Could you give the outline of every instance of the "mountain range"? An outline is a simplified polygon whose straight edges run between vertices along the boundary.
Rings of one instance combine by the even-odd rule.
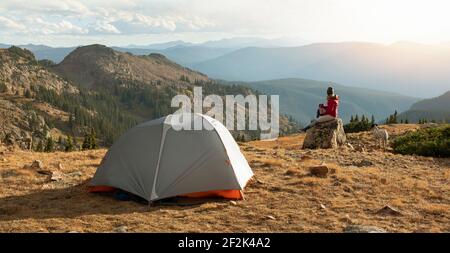
[[[157,43],[146,45],[130,45],[126,48],[133,48],[156,49],[160,50],[165,49],[172,47],[189,47],[193,46],[215,48],[223,48],[238,49],[248,47],[260,47],[264,48],[279,47],[286,47],[299,46],[305,44],[303,40],[296,38],[283,38],[269,39],[257,37],[235,37],[231,38],[226,38],[218,40],[212,40],[200,43],[196,43],[186,42],[181,40],[171,41],[164,43]]]
[[[406,42],[400,42],[388,45],[358,42],[326,43],[319,43],[287,48],[288,42],[277,40],[268,40],[253,38],[235,38],[194,44],[182,41],[175,41],[164,43],[145,45],[132,45],[125,47],[112,47],[115,51],[127,52],[137,55],[148,55],[154,53],[162,54],[170,60],[189,68],[197,70],[212,78],[230,81],[245,81],[250,82],[289,78],[296,78],[327,81],[341,83],[350,86],[388,91],[414,97],[435,97],[450,89],[450,48],[447,44],[437,45],[428,45]],[[55,48],[42,45],[27,44],[19,47],[28,49],[34,53],[38,59],[49,59],[57,63],[75,49],[74,47]],[[0,45],[1,48],[9,45]]]
[[[153,53],[159,53],[164,55],[171,60],[183,65],[188,66],[222,56],[235,50],[251,46],[264,47],[296,46],[304,43],[297,39],[288,38],[268,39],[253,37],[237,37],[212,41],[208,41],[201,43],[192,43],[179,40],[162,43],[157,43],[145,45],[136,45],[132,44],[124,47],[113,46],[112,48],[118,51],[127,52],[137,55],[147,55]],[[27,44],[25,45],[18,45],[18,47],[24,48],[33,52],[38,60],[47,59],[57,63],[61,62],[68,54],[78,47],[53,47],[42,45]],[[8,48],[13,45],[5,44],[0,44],[0,48]]]
[[[211,77],[225,80],[256,81],[286,78],[304,78],[316,80],[322,80],[343,83],[350,86],[383,90],[418,97],[431,97],[439,95],[448,90],[450,86],[450,47],[443,45],[426,45],[404,42],[386,45],[372,43],[350,42],[342,43],[320,43],[297,47],[263,48],[251,47],[240,49],[213,59],[192,65],[191,67],[204,73]]]

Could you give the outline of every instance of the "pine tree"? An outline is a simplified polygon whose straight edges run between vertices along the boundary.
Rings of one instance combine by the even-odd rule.
[[[65,152],[70,152],[74,150],[74,145],[73,140],[71,136],[68,136],[66,140],[65,147]]]
[[[82,145],[82,150],[86,150],[90,149],[90,136],[87,132],[84,137],[84,139]]]
[[[352,124],[354,122],[354,118],[352,114],[351,116],[350,121]]]
[[[407,124],[409,124],[408,119],[405,119],[404,123]]]
[[[91,128],[90,139],[90,143],[91,149],[95,149],[98,148],[97,142],[96,133],[94,129],[95,128]]]
[[[24,96],[27,98],[31,98],[32,96],[32,95],[29,89],[26,89],[25,92]]]
[[[74,115],[71,113],[69,116],[69,125],[71,129],[74,127]]]
[[[54,150],[54,143],[52,138],[50,137],[48,137],[47,140],[46,145],[44,151],[47,152],[53,152]]]
[[[354,122],[359,122],[359,117],[357,113],[354,119]]]
[[[85,134],[84,140],[82,145],[82,149],[85,150],[95,149],[99,147],[98,146],[96,138],[96,134],[94,128],[91,128],[90,132]]]
[[[40,141],[39,141],[35,150],[35,151],[39,152],[43,152],[44,150],[43,144],[43,140],[41,138]]]
[[[374,115],[372,115],[371,120],[371,125],[374,125],[375,123],[375,119]]]
[[[80,145],[78,143],[75,137],[73,136],[72,135],[73,147],[74,145],[74,150],[79,150],[80,149]]]

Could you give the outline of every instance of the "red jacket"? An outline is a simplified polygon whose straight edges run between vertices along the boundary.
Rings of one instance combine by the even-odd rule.
[[[338,113],[339,98],[336,94],[335,96],[329,97],[327,101],[327,105],[322,107],[326,109],[325,115],[329,115],[335,117],[337,117]]]

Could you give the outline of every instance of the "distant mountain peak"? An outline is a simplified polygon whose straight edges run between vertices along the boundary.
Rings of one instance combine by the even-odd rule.
[[[56,72],[77,84],[87,87],[98,86],[108,86],[120,83],[138,84],[151,85],[158,81],[164,80],[168,82],[176,83],[180,80],[181,76],[189,77],[190,80],[208,80],[207,76],[187,69],[169,60],[163,55],[158,53],[154,53],[144,56],[138,56],[128,53],[118,51],[103,45],[95,44],[93,45],[79,47],[68,55],[62,62],[55,67]]]
[[[167,59],[163,54],[157,53],[150,53],[148,56],[148,57],[152,57],[158,59]]]
[[[30,51],[26,49],[15,46],[12,46],[4,51],[8,52],[11,55],[16,55],[14,56],[19,57],[25,59],[29,61],[36,61],[36,59],[33,53]]]
[[[112,49],[104,45],[98,44],[91,44],[93,45],[81,46],[76,48],[71,54],[83,53],[85,52],[104,53],[112,53],[112,55],[115,51]]]

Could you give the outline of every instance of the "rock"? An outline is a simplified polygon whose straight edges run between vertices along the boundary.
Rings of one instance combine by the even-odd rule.
[[[83,173],[79,171],[75,171],[75,172],[68,173],[69,176],[74,177],[80,177],[84,174]]]
[[[34,160],[30,166],[29,168],[32,169],[42,170],[44,167],[44,165],[42,161],[38,160]]]
[[[346,144],[346,145],[350,150],[354,150],[353,144],[352,146],[350,143],[348,143]]]
[[[364,159],[357,162],[354,162],[353,165],[359,167],[368,167],[374,165],[374,163],[368,160]]]
[[[318,123],[313,127],[307,130],[305,139],[303,143],[303,149],[318,149],[320,148],[325,149],[332,148],[336,148],[342,145],[346,142],[346,137],[343,125],[342,119],[336,118],[337,119],[328,122]]]
[[[315,176],[320,177],[326,177],[329,172],[329,168],[325,165],[317,165],[319,166],[315,166],[308,168],[310,169],[310,173]]]
[[[297,172],[296,171],[292,169],[288,169],[284,174],[287,176],[293,176],[297,174]]]
[[[345,227],[343,231],[345,233],[387,233],[387,231],[381,228],[380,228],[373,226],[355,225],[350,225],[346,227]]]
[[[380,181],[382,184],[386,184],[387,182],[386,178],[381,178]]]
[[[387,205],[376,212],[380,215],[385,215],[400,216],[403,214],[398,210],[388,205]]]
[[[46,190],[54,189],[55,188],[53,184],[49,183],[51,184],[48,183],[43,185],[42,185],[41,189]]]
[[[121,233],[126,233],[128,229],[128,227],[126,226],[120,226],[116,228],[116,232]]]
[[[320,204],[321,209],[326,209],[326,206],[324,204]]]
[[[52,175],[52,171],[48,170],[37,170],[36,172],[40,174],[45,175],[51,176]]]
[[[267,217],[267,218],[272,220],[276,220],[277,219],[273,216],[269,215],[265,217]]]
[[[58,163],[58,166],[57,166],[59,170],[63,170],[64,168],[62,164],[63,163]]]
[[[237,204],[237,202],[235,201],[230,201],[230,204],[236,206]]]
[[[63,179],[63,173],[62,173],[58,171],[54,171],[56,172],[52,172],[50,180],[53,181],[59,181]]]

